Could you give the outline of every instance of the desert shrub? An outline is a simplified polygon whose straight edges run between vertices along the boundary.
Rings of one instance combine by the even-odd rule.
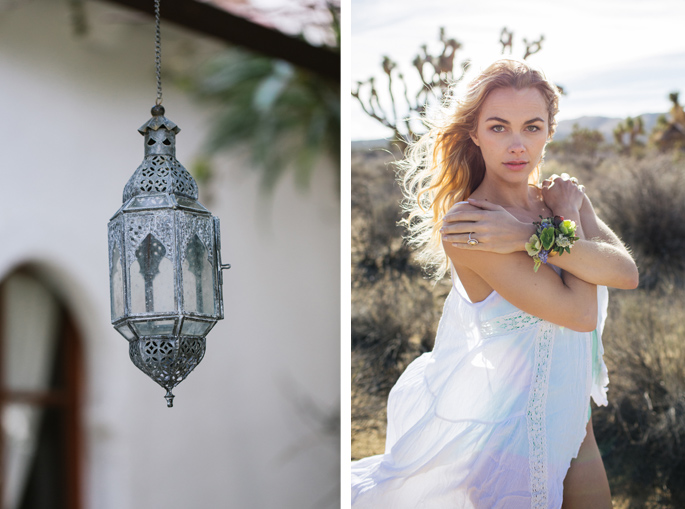
[[[367,392],[386,394],[411,360],[431,347],[437,321],[435,314],[433,297],[430,284],[421,285],[414,278],[403,275],[392,275],[388,272],[373,284],[363,289],[359,289],[353,299],[352,320],[352,346],[360,355],[355,375],[355,382],[361,385]]]
[[[630,292],[613,292],[610,313],[604,337],[606,352],[605,358],[610,372],[609,406],[593,413],[596,436],[603,456],[614,494],[624,494],[632,501],[630,507],[685,507],[685,418],[685,344],[682,339],[685,334],[685,292],[681,289],[667,295],[655,296],[653,292],[641,290]]]
[[[604,144],[604,137],[600,131],[581,127],[574,123],[571,134],[566,139],[558,141],[554,141],[549,144],[546,150],[549,155],[555,158],[565,161],[573,161],[576,166],[580,166],[585,170],[590,170],[596,167],[602,159],[601,150]]]
[[[391,163],[397,155],[386,151],[366,151],[353,154],[352,226],[352,347],[355,351],[354,366],[354,382],[370,394],[386,394],[409,362],[432,345],[433,335],[437,322],[434,298],[434,287],[422,277],[421,268],[413,262],[411,252],[402,239],[404,229],[397,224],[401,216],[400,202],[402,197]]]
[[[404,273],[418,273],[418,267],[410,263],[411,252],[402,239],[403,228],[398,225],[401,215],[400,203],[402,199],[402,194],[396,182],[392,163],[398,155],[386,150],[373,150],[354,153],[352,163],[352,272],[353,284],[364,284],[382,277],[383,270],[390,269]]]
[[[595,182],[597,186],[595,203],[601,216],[632,250],[640,271],[640,286],[647,289],[668,288],[685,284],[685,163],[675,160],[670,155],[661,155],[638,160],[627,158],[618,158],[609,164],[602,165],[598,171],[602,177]]]

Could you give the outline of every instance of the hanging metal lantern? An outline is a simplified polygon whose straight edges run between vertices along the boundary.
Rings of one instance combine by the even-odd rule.
[[[221,264],[219,220],[197,201],[198,189],[195,181],[175,157],[175,136],[181,130],[164,115],[164,108],[157,104],[152,110],[152,118],[139,129],[145,140],[145,158],[124,188],[123,205],[109,222],[109,262],[112,324],[129,342],[130,358],[137,367],[165,389],[168,407],[174,406],[172,389],[189,375],[205,355],[206,335],[219,319],[223,319],[222,270],[231,266]]]

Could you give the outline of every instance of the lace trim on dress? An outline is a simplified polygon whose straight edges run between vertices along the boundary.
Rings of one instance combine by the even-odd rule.
[[[593,381],[595,378],[595,372],[596,356],[598,353],[596,346],[596,330],[591,333],[586,335],[587,337],[587,344],[586,348],[587,352],[587,361],[586,370],[587,372],[586,383],[588,398],[588,407],[591,408],[591,405]],[[587,424],[587,419],[584,423]]]
[[[482,337],[488,337],[508,332],[519,331],[534,326],[543,320],[539,318],[521,311],[518,311],[513,313],[483,322],[480,328]]]
[[[546,404],[551,363],[552,344],[554,337],[553,325],[545,321],[536,335],[534,367],[526,414],[528,432],[531,503],[531,509],[547,508],[548,502],[547,469]]]

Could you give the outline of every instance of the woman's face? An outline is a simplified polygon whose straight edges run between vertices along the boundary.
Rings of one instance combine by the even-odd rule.
[[[481,109],[476,132],[471,135],[472,140],[480,147],[486,166],[486,173],[489,177],[503,180],[511,183],[528,180],[529,175],[539,163],[548,137],[549,130],[547,105],[541,93],[536,88],[527,88],[519,90],[512,88],[500,88],[490,92]]]

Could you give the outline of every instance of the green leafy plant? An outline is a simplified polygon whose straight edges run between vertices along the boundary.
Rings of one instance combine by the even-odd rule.
[[[200,97],[213,100],[217,109],[214,128],[207,142],[208,153],[212,154],[238,146],[248,146],[254,168],[262,171],[262,189],[269,192],[286,172],[293,171],[298,186],[307,189],[314,169],[323,156],[328,155],[339,185],[340,123],[340,103],[339,84],[298,68],[286,62],[259,56],[241,50],[231,49],[211,61],[205,69],[197,87]]]

